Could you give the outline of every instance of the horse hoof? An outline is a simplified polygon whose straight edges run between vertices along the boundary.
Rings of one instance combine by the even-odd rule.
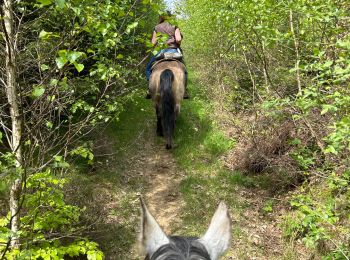
[[[166,144],[166,149],[168,150],[172,149],[172,146],[168,144]]]

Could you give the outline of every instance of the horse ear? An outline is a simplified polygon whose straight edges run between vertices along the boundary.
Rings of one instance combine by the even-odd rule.
[[[221,202],[218,207],[212,219],[209,227],[207,231],[204,236],[200,238],[200,242],[204,245],[208,252],[212,260],[216,260],[229,248],[231,239],[231,222],[228,209],[225,203]]]
[[[144,252],[150,256],[155,252],[162,246],[166,244],[171,243],[170,242],[167,236],[163,231],[157,222],[148,210],[142,198],[140,198],[142,212],[141,225],[141,241]]]

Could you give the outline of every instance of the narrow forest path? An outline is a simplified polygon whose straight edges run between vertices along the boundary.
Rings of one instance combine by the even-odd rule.
[[[184,203],[180,195],[180,183],[185,175],[184,171],[177,165],[176,160],[172,152],[165,149],[164,139],[157,136],[155,132],[155,117],[151,101],[144,100],[142,94],[126,104],[126,109],[120,116],[119,120],[112,122],[108,128],[94,135],[95,143],[94,152],[97,166],[92,170],[91,174],[78,184],[82,189],[80,197],[77,201],[84,200],[90,203],[80,205],[87,207],[85,214],[88,221],[92,228],[88,233],[94,240],[99,243],[107,259],[140,259],[137,236],[139,232],[140,212],[139,196],[143,197],[149,209],[156,218],[158,222],[167,233],[173,233],[172,227],[180,225],[181,218],[179,217]]]
[[[121,114],[119,120],[115,122],[104,132],[100,132],[95,150],[98,167],[80,184],[83,190],[81,195],[89,202],[85,215],[92,227],[89,234],[101,247],[107,259],[139,259],[137,243],[140,222],[139,195],[143,196],[150,210],[160,224],[168,234],[198,236],[204,233],[219,201],[224,200],[230,208],[233,225],[231,249],[223,259],[293,259],[295,248],[283,243],[279,217],[283,212],[283,207],[279,205],[278,198],[272,197],[267,190],[261,187],[261,181],[231,170],[225,167],[226,153],[234,146],[241,145],[232,138],[227,138],[226,130],[235,133],[232,129],[220,129],[210,120],[205,102],[200,99],[195,98],[189,102],[184,102],[182,112],[177,124],[175,143],[176,147],[168,152],[164,146],[164,139],[156,136],[154,111],[151,103],[140,95],[127,104],[125,112]]]
[[[171,232],[169,221],[176,217],[182,204],[179,192],[179,188],[180,182],[183,177],[183,173],[177,165],[174,157],[171,152],[165,149],[161,138],[157,137],[155,134],[154,127],[155,123],[154,120],[149,120],[143,130],[142,141],[134,145],[137,147],[136,152],[130,160],[126,172],[131,175],[141,175],[145,182],[143,189],[140,194],[146,202],[149,209],[156,218],[159,224],[164,228],[166,232]]]

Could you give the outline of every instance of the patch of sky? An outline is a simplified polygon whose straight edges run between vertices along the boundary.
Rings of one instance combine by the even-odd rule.
[[[165,4],[166,4],[168,10],[173,11],[175,10],[175,3],[178,1],[176,0],[165,0]]]

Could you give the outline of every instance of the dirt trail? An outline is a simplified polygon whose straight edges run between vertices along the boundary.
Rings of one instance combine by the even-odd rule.
[[[87,218],[94,219],[96,215],[98,218],[93,225],[93,231],[89,234],[95,241],[99,243],[107,259],[134,259],[140,259],[138,237],[140,229],[140,204],[137,198],[141,195],[145,201],[150,211],[167,234],[173,234],[172,227],[177,226],[181,220],[180,216],[184,203],[180,195],[180,183],[185,175],[178,167],[171,151],[166,150],[164,140],[155,134],[155,120],[152,112],[134,109],[128,116],[129,122],[125,124],[125,119],[121,119],[117,129],[119,132],[115,135],[102,132],[98,134],[98,145],[94,151],[101,160],[98,164],[105,166],[90,175],[88,184],[80,185],[84,191],[77,201],[83,201],[90,196],[88,207]],[[134,138],[125,138],[129,133]],[[112,127],[111,131],[115,131]]]
[[[183,205],[183,201],[180,196],[179,190],[179,185],[184,176],[182,171],[178,168],[175,160],[171,152],[166,150],[164,142],[161,138],[157,137],[155,133],[155,122],[149,119],[134,144],[136,148],[134,148],[125,168],[124,173],[132,178],[137,175],[143,179],[143,186],[140,193],[145,201],[148,208],[159,224],[168,235],[174,233],[171,228],[174,224],[178,224],[181,220],[179,216]],[[137,238],[131,250],[132,254],[129,259],[139,259],[140,245]]]
[[[158,137],[155,134],[153,123],[150,121],[144,133],[142,146],[138,151],[134,159],[137,163],[133,164],[136,169],[132,169],[142,174],[145,179],[147,184],[146,191],[142,194],[150,211],[164,230],[168,233],[172,232],[169,225],[173,224],[173,220],[179,219],[177,216],[181,208],[182,202],[179,193],[179,185],[182,173],[178,168],[172,154],[164,148],[164,142],[157,142]]]

